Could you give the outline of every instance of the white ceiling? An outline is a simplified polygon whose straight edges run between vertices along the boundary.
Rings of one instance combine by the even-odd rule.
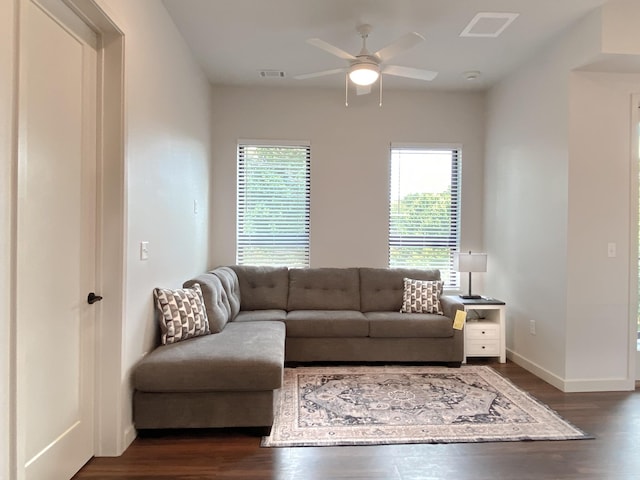
[[[443,90],[459,90],[484,89],[515,68],[560,33],[606,0],[163,0],[175,23],[213,84],[253,86],[343,87],[345,78],[341,74],[306,80],[295,80],[294,75],[343,67],[347,62],[305,42],[308,38],[317,37],[353,54],[358,54],[361,44],[355,27],[365,22],[374,26],[368,41],[369,51],[376,51],[405,34],[414,31],[424,36],[426,41],[392,59],[391,64],[438,71],[438,77],[431,82],[385,76],[384,88],[427,88]],[[478,12],[518,13],[519,17],[497,38],[462,38],[458,36]],[[259,70],[284,70],[286,78],[260,78]],[[482,73],[478,81],[465,80],[464,72],[476,70]]]

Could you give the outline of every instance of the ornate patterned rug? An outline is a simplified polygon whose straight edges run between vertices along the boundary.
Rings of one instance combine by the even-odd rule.
[[[262,440],[263,447],[360,445],[545,440],[569,440],[593,438],[563,419],[555,412],[516,386],[487,366],[463,366],[459,368],[408,366],[356,367],[305,367],[285,369],[284,382],[276,408],[274,423],[270,435]]]

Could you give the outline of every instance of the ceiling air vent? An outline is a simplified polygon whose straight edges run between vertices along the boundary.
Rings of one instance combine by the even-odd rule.
[[[474,17],[460,34],[459,37],[487,37],[496,38],[520,15],[516,13],[500,13],[480,12]]]
[[[259,73],[260,77],[265,78],[283,78],[285,77],[285,73],[284,71],[274,70],[260,70]]]

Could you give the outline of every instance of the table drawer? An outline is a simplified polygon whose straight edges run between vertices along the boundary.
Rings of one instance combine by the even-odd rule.
[[[500,355],[499,340],[497,339],[471,339],[466,342],[466,355],[496,356]]]
[[[500,335],[499,326],[500,325],[487,323],[468,323],[464,326],[467,330],[466,335],[468,339],[498,339]]]

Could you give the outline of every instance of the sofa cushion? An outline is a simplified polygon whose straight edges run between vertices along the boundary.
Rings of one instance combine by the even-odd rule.
[[[265,322],[243,323],[230,322],[220,334],[200,337],[186,342],[158,347],[142,359],[133,371],[133,385],[137,390],[147,392],[198,392],[221,391],[260,391],[277,389],[281,386],[284,360],[285,326],[280,322]]]
[[[209,322],[209,326],[211,333],[218,333],[223,329],[230,317],[230,308],[226,293],[218,277],[210,273],[205,273],[183,283],[183,287],[190,288],[196,284],[200,285]]]
[[[437,337],[441,338],[453,336],[454,332],[452,327],[453,323],[449,318],[441,315],[424,313],[378,312],[368,312],[364,314],[369,321],[369,336],[380,338],[428,338]]]
[[[157,288],[153,290],[156,310],[159,320],[161,331],[161,345],[170,344],[210,333],[209,323],[200,285],[196,284],[192,288],[176,289],[176,290]]]
[[[288,311],[299,310],[360,310],[359,274],[357,268],[316,268],[308,269],[294,268],[289,271],[289,288]]]
[[[289,275],[287,267],[247,266],[232,266],[231,268],[236,272],[240,286],[241,296],[240,310],[246,310],[280,309],[286,311],[289,285]]]
[[[296,310],[287,313],[287,316],[285,320],[287,337],[364,337],[368,336],[369,330],[369,322],[361,312],[350,310]]]
[[[235,319],[234,321],[238,322],[259,321],[285,321],[287,313],[285,310],[269,309],[267,310],[261,310],[241,311]]]
[[[359,268],[360,280],[361,311],[365,312],[376,311],[392,311],[399,312],[403,304],[404,278],[409,278],[421,280],[440,280],[440,270],[436,270],[396,268]]]
[[[219,278],[225,292],[229,306],[228,308],[230,313],[229,318],[231,321],[237,316],[240,310],[241,298],[241,293],[237,275],[234,270],[228,267],[218,267],[210,272]]]
[[[404,278],[404,284],[403,303],[401,312],[408,313],[433,313],[442,315],[443,313],[440,303],[440,298],[443,288],[443,281],[419,280]]]

